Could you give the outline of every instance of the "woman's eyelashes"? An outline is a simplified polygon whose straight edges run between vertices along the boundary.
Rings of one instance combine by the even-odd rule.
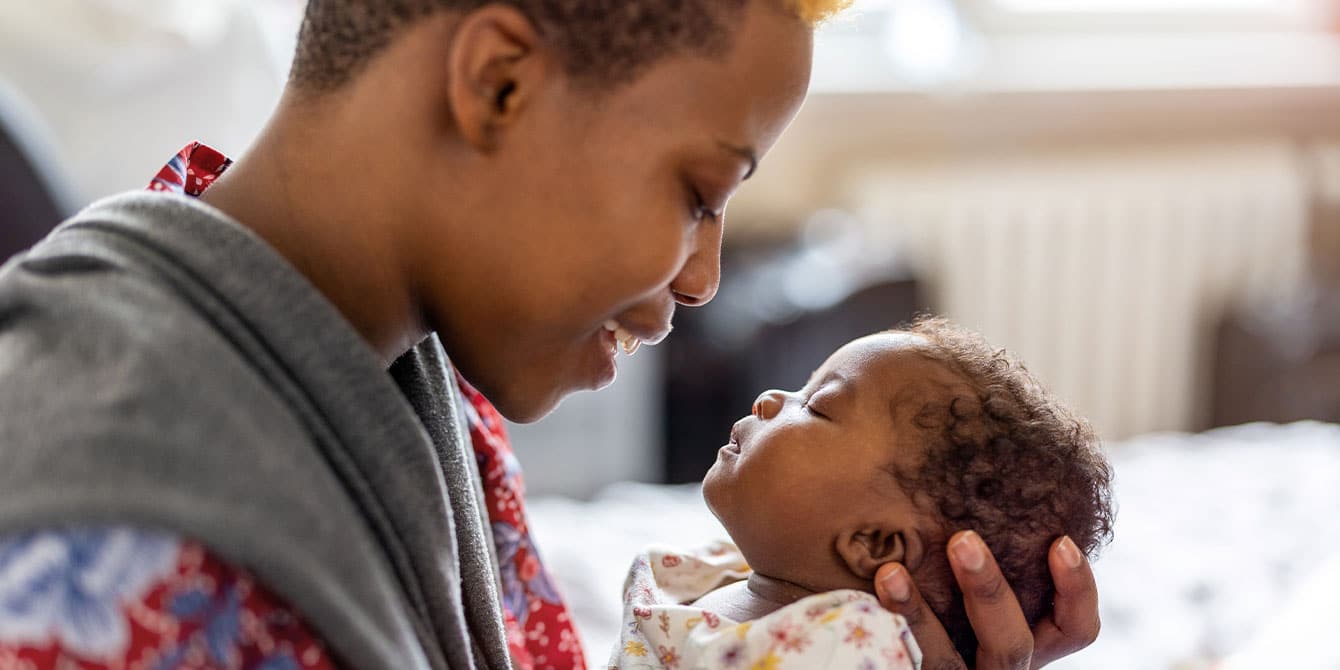
[[[721,209],[709,206],[699,190],[691,188],[693,197],[692,216],[693,220],[698,223],[707,222],[717,222],[721,217],[722,213]]]
[[[707,169],[700,174],[696,171],[687,171],[681,178],[692,221],[696,223],[710,222],[718,224],[723,217],[726,204],[735,188],[717,177],[705,176],[715,174],[713,170]]]

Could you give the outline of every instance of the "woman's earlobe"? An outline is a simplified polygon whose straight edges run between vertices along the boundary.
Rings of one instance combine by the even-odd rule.
[[[878,527],[870,527],[846,532],[838,536],[836,549],[838,554],[845,563],[852,574],[863,580],[873,580],[880,566],[892,562],[904,562],[907,558],[907,546],[904,535],[901,531]]]

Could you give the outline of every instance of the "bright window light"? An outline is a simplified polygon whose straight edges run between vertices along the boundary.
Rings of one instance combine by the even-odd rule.
[[[1228,11],[1265,11],[1285,13],[1296,11],[1304,4],[1303,0],[993,0],[995,5],[1005,10],[1019,12],[1076,13],[1098,12],[1107,13],[1172,13]]]
[[[960,63],[964,39],[963,28],[954,5],[950,0],[902,0],[889,10],[885,32],[885,52],[902,76],[912,81],[923,83],[935,82],[947,78]]]

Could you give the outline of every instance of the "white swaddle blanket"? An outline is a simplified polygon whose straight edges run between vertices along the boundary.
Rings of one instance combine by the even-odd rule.
[[[721,541],[694,552],[654,549],[636,558],[625,583],[622,635],[610,658],[609,669],[674,670],[681,668],[708,670],[735,670],[743,663],[772,670],[829,668],[857,670],[913,670],[920,667],[921,654],[904,619],[883,609],[873,595],[848,589],[808,596],[755,621],[737,622],[689,603],[722,586],[745,579],[752,573],[736,546]]]

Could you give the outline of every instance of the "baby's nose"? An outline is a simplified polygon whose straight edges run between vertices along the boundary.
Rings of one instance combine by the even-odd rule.
[[[752,413],[756,417],[763,420],[768,420],[775,417],[781,410],[784,405],[785,400],[783,392],[775,390],[769,390],[760,395],[753,405]]]

